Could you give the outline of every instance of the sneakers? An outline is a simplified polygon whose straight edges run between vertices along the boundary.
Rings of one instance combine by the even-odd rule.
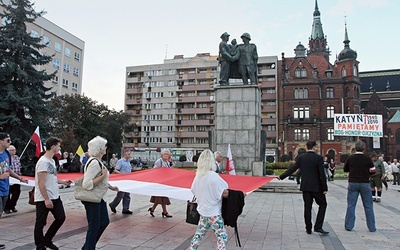
[[[377,199],[376,197],[376,202],[381,202],[381,198],[379,196]]]

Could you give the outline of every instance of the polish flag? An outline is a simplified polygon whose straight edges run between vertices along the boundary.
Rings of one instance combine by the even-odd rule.
[[[36,148],[35,153],[36,157],[40,157],[40,153],[41,153],[43,148],[42,145],[39,131],[39,127],[38,125],[31,137],[31,140],[36,143]]]
[[[196,171],[188,170],[184,170],[177,168],[154,168],[147,170],[143,170],[125,174],[109,174],[109,184],[118,187],[120,191],[135,194],[151,196],[165,196],[175,199],[187,201],[193,199],[193,194],[191,191],[191,186],[195,177]],[[219,176],[227,182],[230,189],[243,191],[244,193],[248,194],[256,190],[260,187],[275,179],[276,177],[231,175],[225,174]],[[83,176],[83,173],[58,173],[56,177],[60,180],[74,180]],[[28,181],[27,185],[14,178],[10,178],[10,183],[15,184],[19,184],[27,186],[35,186],[35,178],[30,176],[24,176]]]
[[[232,156],[231,147],[230,149],[230,144],[228,144],[227,160],[226,163],[226,173],[228,173],[230,175],[236,175],[235,168],[234,169],[234,164]]]

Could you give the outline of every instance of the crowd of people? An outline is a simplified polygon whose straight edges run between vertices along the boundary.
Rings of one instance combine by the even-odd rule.
[[[358,196],[361,196],[366,217],[366,224],[371,233],[376,231],[373,202],[380,202],[382,198],[382,186],[390,182],[394,185],[400,185],[400,178],[399,173],[400,163],[395,159],[391,162],[384,161],[384,156],[373,152],[368,156],[364,154],[365,144],[361,140],[355,144],[356,153],[348,157],[344,165],[344,171],[348,173],[347,209],[344,228],[349,231],[353,230],[355,222],[355,212]],[[37,249],[59,249],[53,243],[53,238],[65,221],[66,216],[59,192],[59,184],[71,186],[72,180],[58,180],[57,175],[64,163],[68,163],[68,159],[58,161],[56,154],[60,151],[61,139],[51,137],[46,140],[46,150],[38,160],[35,170],[35,188],[34,199],[36,207],[36,218],[34,230],[34,240]],[[217,238],[217,249],[226,249],[227,237],[221,207],[223,198],[229,197],[228,185],[219,175],[222,171],[220,164],[223,158],[221,152],[217,151],[204,150],[201,154],[196,156],[197,167],[196,176],[192,184],[191,190],[198,204],[198,211],[200,215],[199,223],[191,242],[191,248],[196,250],[209,228],[213,230]],[[277,179],[284,179],[297,171],[301,171],[301,178],[300,189],[303,194],[305,227],[308,234],[312,234],[312,229],[322,235],[328,235],[323,226],[327,205],[326,195],[328,191],[327,181],[333,179],[336,166],[333,160],[329,160],[317,154],[317,145],[315,141],[310,141],[306,143],[307,151],[297,156],[294,164]],[[88,142],[88,151],[85,155],[81,170],[84,174],[82,187],[89,191],[94,191],[98,185],[102,184],[117,193],[113,201],[108,204],[113,213],[117,213],[117,207],[122,199],[122,214],[133,214],[129,209],[131,200],[130,193],[120,191],[117,186],[112,186],[108,183],[109,173],[124,174],[132,172],[131,156],[129,151],[123,152],[123,157],[119,160],[114,153],[107,168],[103,163],[102,159],[107,149],[107,139],[97,136]],[[15,148],[11,143],[10,135],[0,131],[0,219],[3,213],[18,213],[16,206],[21,190],[19,183],[10,185],[9,180],[10,176],[24,182],[28,181],[20,176],[21,164]],[[85,209],[88,226],[84,245],[81,249],[95,249],[98,241],[110,222],[106,202],[103,198],[99,203],[82,201]],[[158,204],[162,207],[161,217],[172,218],[166,207],[171,204],[170,198],[163,196],[151,196],[150,201],[153,205],[148,210],[153,218]],[[163,149],[160,157],[154,164],[154,168],[170,168],[176,166],[168,149]],[[317,203],[319,207],[315,222],[313,227],[311,214],[313,201]],[[44,230],[49,212],[55,217],[45,233]],[[0,249],[5,246],[0,244]]]

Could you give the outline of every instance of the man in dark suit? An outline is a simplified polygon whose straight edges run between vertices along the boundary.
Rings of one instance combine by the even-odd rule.
[[[297,156],[296,160],[294,165],[290,167],[287,171],[277,178],[281,180],[294,173],[298,169],[300,169],[302,174],[302,179],[300,189],[303,193],[304,209],[304,216],[307,234],[311,234],[312,225],[311,218],[312,204],[314,199],[319,207],[317,216],[314,227],[314,232],[318,232],[322,235],[326,235],[330,234],[322,229],[327,206],[326,195],[328,189],[325,172],[323,165],[323,159],[321,155],[316,154],[316,141],[308,141],[306,145],[307,149],[306,153]]]

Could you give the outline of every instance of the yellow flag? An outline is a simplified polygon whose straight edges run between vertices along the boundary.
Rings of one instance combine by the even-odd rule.
[[[76,152],[76,156],[77,155],[81,157],[84,153],[84,152],[80,144]]]

